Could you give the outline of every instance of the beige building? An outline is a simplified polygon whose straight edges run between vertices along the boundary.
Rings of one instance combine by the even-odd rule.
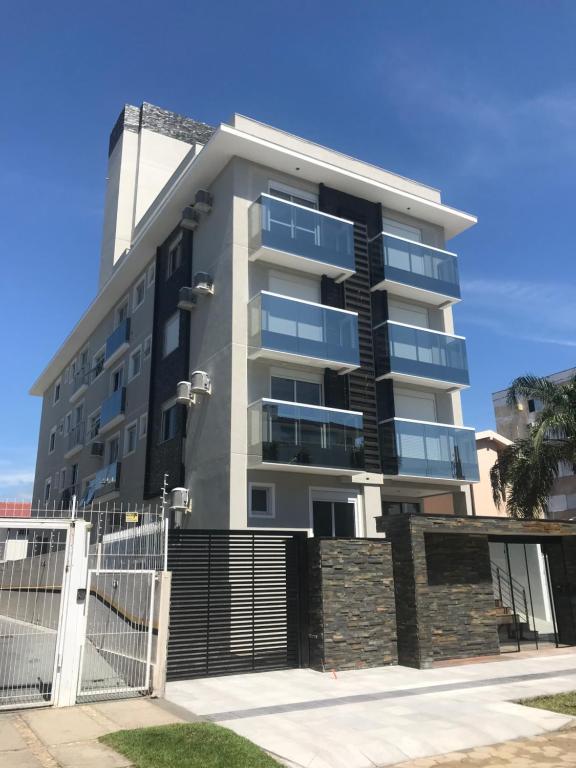
[[[533,399],[520,399],[516,406],[509,405],[507,401],[507,390],[502,390],[494,393],[492,397],[497,429],[500,434],[513,441],[527,436],[531,426],[534,422],[541,407],[540,403]],[[554,485],[548,504],[549,517],[553,519],[567,519],[576,518],[576,476],[573,465],[563,464],[559,468],[559,475]],[[572,368],[547,376],[549,380],[556,383],[565,383],[576,376],[576,368]]]

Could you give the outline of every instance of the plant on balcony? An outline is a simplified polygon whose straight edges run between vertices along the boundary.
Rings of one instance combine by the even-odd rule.
[[[560,463],[576,464],[576,377],[565,383],[557,383],[532,375],[524,375],[513,380],[506,399],[511,406],[518,407],[520,400],[531,399],[539,402],[541,407],[527,437],[519,439],[502,451],[490,474],[494,501],[498,506],[505,504],[508,512],[512,517],[528,519],[545,516],[553,484],[558,476]]]

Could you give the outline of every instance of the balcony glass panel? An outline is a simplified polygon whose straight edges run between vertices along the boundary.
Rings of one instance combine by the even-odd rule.
[[[71,451],[78,446],[84,445],[85,437],[85,422],[80,422],[72,428],[67,437],[67,451]]]
[[[249,453],[259,455],[263,462],[361,470],[364,466],[364,447],[362,414],[280,401],[265,399],[249,407]]]
[[[384,280],[388,280],[455,298],[460,298],[460,290],[457,257],[448,252],[432,248],[425,245],[382,233],[371,244],[371,281],[373,286]]]
[[[130,331],[130,318],[125,318],[107,339],[106,344],[106,359],[111,358],[114,354],[121,346],[129,341]]]
[[[318,304],[313,304],[265,292],[262,292],[251,301],[249,307],[249,344],[253,347],[340,363],[344,366],[359,366],[358,325],[357,315]]]
[[[114,392],[102,403],[100,419],[100,429],[118,416],[124,413],[125,405],[125,388],[120,388]]]
[[[391,322],[390,321],[374,330],[375,345],[376,375],[380,376],[390,373],[397,373],[464,385],[469,384],[469,379],[465,340],[460,338]]]
[[[95,476],[90,482],[83,496],[78,503],[81,505],[88,505],[95,499],[106,494],[114,491],[119,488],[121,462],[114,462],[98,471]]]
[[[479,477],[476,448],[475,431],[472,429],[398,419],[393,419],[380,424],[380,441],[384,474],[388,474],[404,476],[437,478],[467,482],[477,481]]]
[[[352,223],[291,202],[278,199],[264,194],[250,207],[250,248],[252,253],[263,247],[288,253],[339,267],[348,271],[354,271],[355,267]]]

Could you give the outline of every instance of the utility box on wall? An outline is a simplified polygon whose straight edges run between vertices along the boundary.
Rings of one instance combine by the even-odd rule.
[[[308,540],[309,578],[309,613],[310,667],[321,670],[341,670],[374,667],[397,663],[396,617],[391,545],[388,541],[381,539],[312,538]]]

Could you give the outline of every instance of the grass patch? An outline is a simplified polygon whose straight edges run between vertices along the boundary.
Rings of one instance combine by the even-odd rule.
[[[519,702],[524,705],[536,708],[544,709],[565,715],[576,716],[576,691],[571,692],[545,696],[541,696],[523,700]]]
[[[103,736],[99,740],[131,760],[137,768],[277,768],[281,765],[250,741],[221,726],[205,722],[189,723],[121,731]]]

